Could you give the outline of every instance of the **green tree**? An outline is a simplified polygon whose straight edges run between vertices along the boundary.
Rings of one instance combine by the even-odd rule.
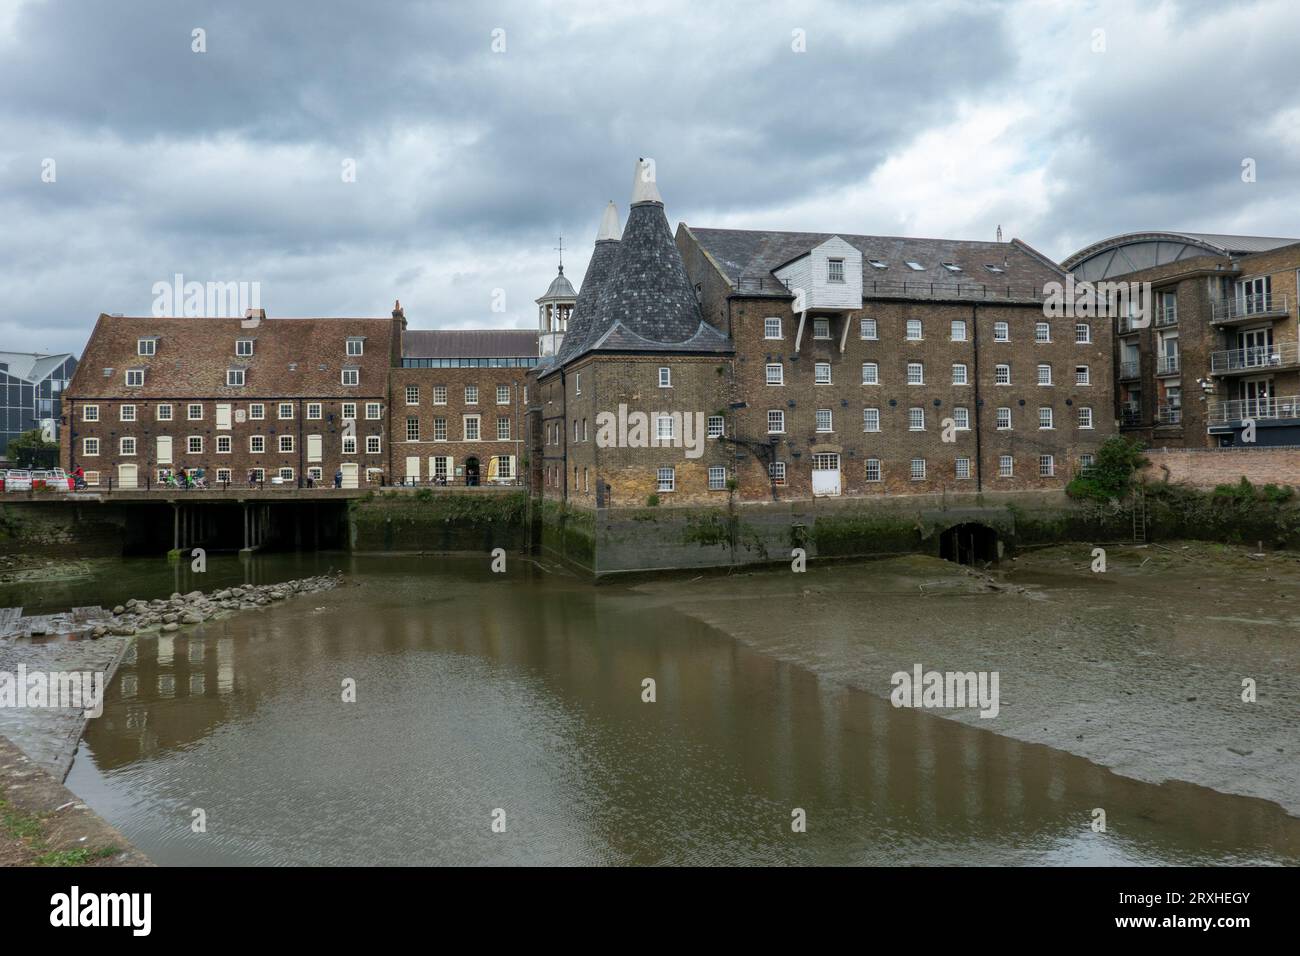
[[[30,467],[57,462],[58,443],[44,441],[39,428],[25,432],[8,442],[7,457],[18,467]]]
[[[1137,441],[1121,436],[1111,436],[1098,449],[1094,465],[1086,473],[1076,476],[1067,486],[1067,494],[1074,498],[1106,501],[1125,497],[1131,489],[1138,471],[1148,463],[1142,453],[1142,445]]]

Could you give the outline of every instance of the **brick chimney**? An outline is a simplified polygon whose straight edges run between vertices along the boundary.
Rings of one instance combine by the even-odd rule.
[[[395,304],[391,314],[393,318],[401,321],[402,329],[405,330],[407,326],[406,318],[402,307],[399,300],[395,300]]]

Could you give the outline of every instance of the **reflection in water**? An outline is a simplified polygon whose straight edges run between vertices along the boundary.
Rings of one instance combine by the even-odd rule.
[[[1124,779],[1080,758],[906,709],[757,653],[684,616],[666,613],[634,593],[540,574],[521,561],[504,579],[475,559],[344,558],[353,585],[164,637],[142,639],[111,688],[103,717],[92,723],[67,783],[154,859],[165,864],[965,863],[1294,862],[1300,857],[1300,824],[1271,804],[1178,784],[1154,786]],[[791,833],[791,809],[807,810],[808,832]],[[1091,832],[1094,807],[1106,808],[1109,833]],[[192,809],[206,810],[207,833],[190,832]],[[645,676],[657,681],[657,703],[640,700]],[[489,830],[494,808],[506,810],[507,833]],[[356,680],[357,703],[341,701],[344,679]]]

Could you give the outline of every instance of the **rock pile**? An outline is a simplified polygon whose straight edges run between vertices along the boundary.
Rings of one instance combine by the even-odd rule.
[[[314,593],[331,589],[339,585],[342,575],[324,575],[262,586],[244,585],[218,590],[208,595],[196,590],[184,595],[173,593],[168,599],[142,600],[133,599],[112,608],[111,617],[96,623],[90,630],[90,637],[97,639],[106,635],[127,636],[155,627],[164,632],[174,632],[183,627],[202,623],[225,612],[258,609],[286,599],[296,594]]]

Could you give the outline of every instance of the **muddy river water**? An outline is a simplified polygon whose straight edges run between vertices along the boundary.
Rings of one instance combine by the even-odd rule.
[[[1142,733],[1103,725],[1125,706],[1096,696],[1124,697],[1141,682],[1122,668],[1144,643],[1153,662],[1170,657],[1160,640],[1089,614],[1120,597],[1069,586],[1049,565],[1000,590],[952,565],[889,563],[821,568],[798,578],[776,573],[597,587],[518,558],[505,574],[492,574],[487,557],[260,557],[252,567],[216,557],[202,582],[159,562],[126,561],[77,584],[77,603],[218,587],[252,574],[263,582],[342,567],[347,586],[166,635],[141,637],[118,672],[101,718],[91,722],[66,783],[159,864],[1044,864],[1300,862],[1300,822],[1274,800],[1211,789],[1137,759],[1118,773],[1066,750],[1075,724],[1098,723],[1077,747],[1125,755]],[[971,713],[957,720],[889,705],[887,673],[913,664],[1001,667],[1005,731]],[[1233,729],[1262,751],[1297,749],[1296,733],[1270,720]],[[1294,668],[1293,644],[1260,651]],[[1101,661],[1118,656],[1115,670],[1071,681]],[[1178,721],[1150,706],[1133,720]],[[1061,746],[1032,742],[1038,725]],[[1171,700],[1212,693],[1169,689]],[[654,702],[644,700],[644,679],[654,680]],[[797,810],[806,817],[806,832],[791,828]],[[1012,636],[1021,638],[1020,658],[1007,651]]]

